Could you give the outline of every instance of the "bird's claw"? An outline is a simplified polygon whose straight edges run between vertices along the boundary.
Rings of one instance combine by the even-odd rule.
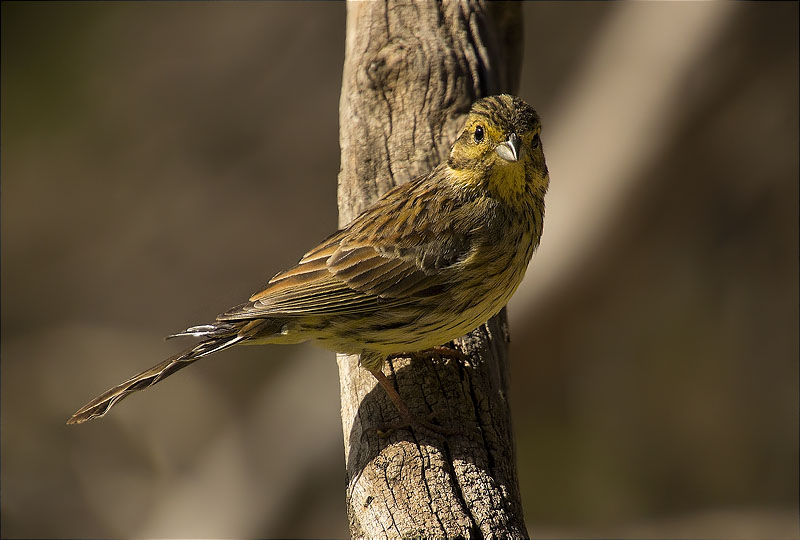
[[[410,429],[415,428],[430,432],[440,436],[448,437],[461,433],[461,430],[447,427],[432,423],[431,420],[436,419],[435,413],[430,413],[425,420],[413,415],[404,416],[394,422],[390,422],[369,428],[365,431],[375,431],[379,438],[387,438],[395,431],[402,429]]]
[[[446,358],[458,361],[464,364],[469,364],[470,360],[470,357],[464,353],[454,348],[443,346],[437,346],[429,349],[408,353],[401,353],[390,355],[388,359],[401,358],[409,358],[421,361],[432,357],[435,358]]]

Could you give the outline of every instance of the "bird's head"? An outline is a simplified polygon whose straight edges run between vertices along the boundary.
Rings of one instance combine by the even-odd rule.
[[[508,95],[498,95],[484,98],[474,103],[467,117],[464,127],[452,147],[448,161],[448,165],[457,180],[488,189],[495,196],[507,198],[526,191],[543,195],[547,188],[549,180],[540,138],[541,126],[540,118],[534,109],[520,98]]]

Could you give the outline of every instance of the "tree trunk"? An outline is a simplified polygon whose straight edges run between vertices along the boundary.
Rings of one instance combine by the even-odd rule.
[[[463,432],[446,438],[415,429],[399,429],[382,436],[374,429],[398,419],[397,412],[371,374],[358,366],[358,356],[338,355],[347,477],[346,501],[352,538],[401,538],[412,537],[462,538],[527,537],[520,502],[507,396],[508,361],[507,354],[508,333],[505,311],[455,344],[470,358],[467,362],[438,358],[426,360],[398,359],[387,362],[383,369],[415,414],[422,417],[432,412],[442,425],[458,425]],[[446,157],[472,102],[486,95],[516,92],[520,72],[522,29],[520,6],[512,3],[457,2],[433,3],[391,1],[387,2],[348,2],[346,48],[340,109],[341,169],[339,179],[339,223],[344,226],[385,191],[433,168]]]

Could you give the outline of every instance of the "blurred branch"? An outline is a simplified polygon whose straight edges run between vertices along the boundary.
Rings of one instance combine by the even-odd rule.
[[[456,343],[470,358],[468,363],[399,359],[387,362],[384,369],[414,411],[423,414],[429,407],[438,418],[460,425],[464,433],[443,439],[408,430],[398,430],[383,440],[372,429],[393,418],[394,409],[368,372],[358,367],[358,357],[342,355],[338,356],[347,475],[347,508],[352,538],[453,537],[526,537],[516,475],[507,396],[507,333],[505,312]],[[519,80],[522,27],[519,4],[487,5],[481,2],[416,3],[415,2],[348,2],[346,50],[340,110],[341,171],[339,178],[340,225],[344,225],[388,189],[430,169],[444,159],[473,100],[485,95],[515,91]]]
[[[547,157],[552,180],[547,199],[547,222],[535,262],[511,302],[513,322],[530,319],[546,299],[557,297],[562,289],[574,289],[574,281],[585,278],[585,256],[598,246],[607,247],[602,237],[622,210],[632,190],[642,184],[641,173],[661,150],[668,146],[695,95],[687,90],[687,80],[696,81],[698,71],[709,75],[707,66],[696,64],[727,26],[736,10],[734,3],[697,3],[680,10],[666,4],[643,5],[618,3],[614,5],[613,14],[579,66],[575,81],[562,96],[556,113],[545,119]],[[597,137],[597,131],[585,126],[614,126],[614,137]],[[676,42],[670,29],[679,26],[682,38]]]

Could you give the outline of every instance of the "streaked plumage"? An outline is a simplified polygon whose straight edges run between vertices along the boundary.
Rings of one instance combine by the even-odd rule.
[[[361,354],[361,363],[381,380],[380,370],[386,355],[426,350],[466,334],[500,311],[519,285],[542,232],[545,195],[549,180],[539,138],[540,122],[535,110],[518,98],[505,95],[485,98],[475,103],[447,160],[429,173],[388,192],[369,209],[303,256],[296,266],[273,277],[265,289],[253,295],[248,301],[223,313],[211,324],[192,327],[174,336],[202,337],[202,342],[111,389],[76,412],[67,423],[79,423],[105,414],[112,405],[135,390],[146,388],[201,357],[238,344],[298,343],[312,338],[326,348],[342,353]]]

